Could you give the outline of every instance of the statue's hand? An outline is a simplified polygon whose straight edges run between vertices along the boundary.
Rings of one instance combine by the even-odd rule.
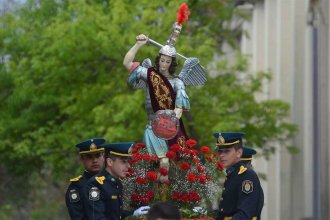
[[[136,43],[140,45],[143,45],[147,43],[149,39],[146,35],[142,34],[141,34],[137,36],[136,37]]]
[[[174,111],[176,115],[176,116],[179,120],[182,116],[182,108],[175,108]]]

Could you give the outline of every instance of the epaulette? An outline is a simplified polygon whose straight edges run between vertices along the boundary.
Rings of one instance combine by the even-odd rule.
[[[245,166],[241,165],[239,170],[238,175],[239,175],[245,172],[247,169]]]
[[[80,175],[74,178],[72,178],[71,177],[70,182],[73,182],[80,181],[78,180],[82,178],[82,175]]]
[[[103,185],[105,178],[106,180],[105,176],[99,176],[101,177],[96,176],[95,178],[98,183],[102,185]]]

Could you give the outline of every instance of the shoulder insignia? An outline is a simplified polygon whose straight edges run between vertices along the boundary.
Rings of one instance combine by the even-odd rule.
[[[100,198],[100,190],[96,187],[92,187],[89,191],[89,200],[94,201],[98,201]]]
[[[238,175],[239,175],[243,173],[248,169],[242,165],[241,164],[240,169],[238,173]]]
[[[96,181],[100,184],[103,185],[105,178],[105,176],[101,176],[99,177],[95,177]]]
[[[117,199],[118,198],[117,195],[112,195],[111,198],[113,199]]]
[[[80,199],[79,192],[75,189],[71,189],[69,192],[69,199],[71,203],[74,203],[80,201]]]
[[[82,175],[77,176],[79,177],[71,178],[70,181],[71,182],[79,181],[80,178],[81,180],[82,176]]]
[[[244,180],[242,183],[242,192],[246,193],[247,194],[251,193],[252,191],[253,193],[253,182],[249,180]]]

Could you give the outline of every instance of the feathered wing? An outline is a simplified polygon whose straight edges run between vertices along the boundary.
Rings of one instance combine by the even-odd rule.
[[[142,80],[137,81],[139,82],[133,82],[135,83],[131,86],[135,89],[144,88],[146,87],[146,83]],[[152,63],[150,59],[149,58],[145,58],[147,59],[144,59],[141,65],[146,68],[148,68],[152,66]]]
[[[187,58],[179,75],[179,78],[183,81],[185,85],[195,85],[193,86],[200,85],[205,85],[203,84],[207,81],[206,74],[206,73],[204,69],[200,64],[200,62],[198,58],[190,57],[192,58]]]

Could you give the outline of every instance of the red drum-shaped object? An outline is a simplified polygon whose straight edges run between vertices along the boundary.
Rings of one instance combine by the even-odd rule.
[[[172,110],[160,110],[156,112],[156,117],[152,120],[151,125],[153,131],[156,136],[162,139],[168,140],[174,138],[178,132],[179,126],[179,119],[177,119],[174,111]]]

